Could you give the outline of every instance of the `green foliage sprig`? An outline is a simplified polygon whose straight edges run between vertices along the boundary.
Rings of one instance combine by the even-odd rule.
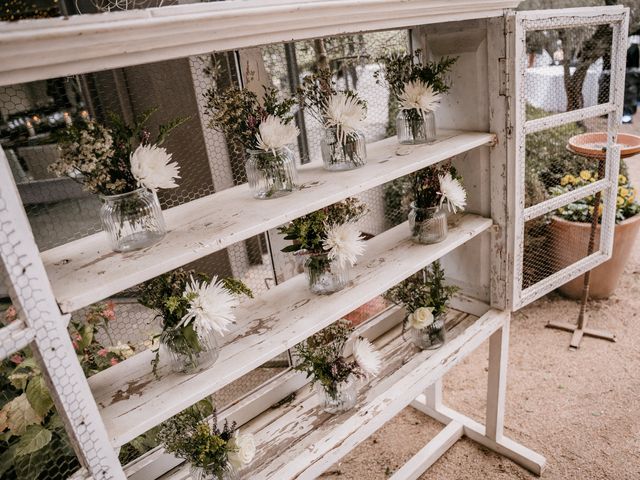
[[[421,50],[416,50],[413,54],[407,53],[394,53],[377,58],[382,68],[373,74],[379,84],[385,80],[393,94],[397,97],[403,92],[405,84],[411,81],[421,81],[427,85],[431,86],[435,93],[439,93],[443,94],[449,91],[450,85],[447,83],[446,76],[458,59],[457,57],[444,57],[437,61],[431,62],[421,62]]]
[[[323,254],[323,242],[326,238],[326,230],[329,225],[346,223],[356,221],[368,212],[366,205],[356,198],[351,197],[332,205],[298,218],[279,228],[279,233],[284,235],[284,239],[294,242],[281,250],[284,252],[293,252],[304,251],[314,254]]]
[[[409,313],[415,312],[418,308],[425,307],[432,308],[432,312],[434,316],[446,313],[450,299],[456,294],[459,288],[455,286],[445,285],[445,273],[439,261],[436,261],[394,287],[390,289],[385,293],[384,297],[388,300],[398,305],[404,305]]]
[[[218,426],[216,411],[208,400],[203,400],[166,421],[162,424],[157,436],[158,441],[162,443],[168,452],[188,461],[194,466],[202,468],[209,475],[221,480],[229,469],[229,453],[234,452],[235,448],[231,441],[236,427],[235,421],[230,426],[226,420],[221,430]]]
[[[350,375],[360,378],[365,378],[365,374],[355,360],[349,361],[343,356],[345,344],[353,332],[353,326],[346,320],[342,319],[310,337],[304,342],[295,347],[295,352],[299,361],[293,368],[306,373],[307,378],[311,378],[311,385],[319,383],[331,398],[335,399],[337,395],[337,388],[338,384],[347,380]]]

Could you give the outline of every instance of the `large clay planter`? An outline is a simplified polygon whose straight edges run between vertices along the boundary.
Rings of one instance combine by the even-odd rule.
[[[640,215],[636,215],[616,225],[615,232],[613,250],[611,259],[592,270],[590,285],[590,298],[599,299],[608,298],[614,291],[628,261],[640,228]],[[591,223],[572,222],[554,216],[550,225],[553,254],[556,271],[582,259],[586,257],[591,227]],[[564,295],[573,299],[580,299],[582,295],[584,274],[560,287],[559,291]],[[600,225],[597,226],[594,251],[598,249],[600,234]]]

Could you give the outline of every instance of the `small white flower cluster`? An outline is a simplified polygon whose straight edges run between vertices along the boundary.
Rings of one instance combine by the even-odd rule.
[[[349,222],[342,224],[326,225],[326,237],[323,241],[323,249],[328,252],[328,258],[331,260],[336,260],[341,267],[348,265],[354,266],[357,260],[357,257],[363,254],[365,249],[365,242],[357,226],[353,222]]]
[[[236,320],[232,309],[238,305],[238,299],[225,288],[223,282],[218,280],[217,276],[209,283],[196,281],[192,277],[183,294],[190,302],[188,312],[181,319],[179,326],[184,327],[193,322],[193,328],[198,335],[204,335],[211,330],[215,331],[222,336]]]
[[[336,132],[338,140],[341,144],[345,144],[347,136],[354,134],[361,128],[366,117],[366,109],[363,103],[356,96],[347,94],[342,92],[338,92],[331,96],[324,108],[325,127],[336,128]]]
[[[297,126],[292,122],[286,123],[278,116],[270,115],[260,123],[256,136],[257,146],[260,150],[275,152],[284,147],[295,142],[299,132]]]
[[[234,433],[233,436],[229,441],[230,450],[228,454],[228,461],[236,470],[240,470],[251,462],[255,456],[256,450],[255,441],[253,435],[249,434],[241,434],[238,428]]]
[[[430,326],[434,321],[434,316],[432,312],[433,309],[430,307],[420,307],[410,314],[407,319],[410,327],[417,330],[421,330]]]
[[[441,209],[445,202],[450,212],[456,213],[458,209],[464,210],[466,203],[466,198],[467,196],[466,191],[458,179],[453,178],[450,172],[447,172],[446,174],[438,176],[440,187],[440,205]]]
[[[177,163],[172,161],[172,155],[168,153],[165,148],[154,145],[141,145],[131,154],[130,161],[132,174],[137,181],[139,185],[155,192],[159,189],[170,189],[178,186],[175,180],[180,178],[179,173],[179,167]]]
[[[439,106],[441,95],[435,92],[432,87],[419,80],[414,81],[410,81],[405,84],[402,92],[398,98],[401,110],[417,110],[423,118],[426,113],[435,111]]]

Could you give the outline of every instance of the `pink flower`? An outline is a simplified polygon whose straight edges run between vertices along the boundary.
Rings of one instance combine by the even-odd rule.
[[[106,320],[111,321],[115,320],[115,305],[113,301],[109,301],[106,305],[102,312],[102,315]]]
[[[14,306],[12,304],[5,312],[5,323],[8,324],[14,321],[17,317],[17,312]]]
[[[24,360],[24,358],[19,354],[14,354],[14,355],[10,357],[10,361],[11,361],[17,365],[21,364]]]
[[[111,358],[110,360],[110,364],[113,366],[119,363],[117,359],[115,358]]]
[[[82,338],[80,334],[78,333],[76,333],[74,337],[76,341],[78,341],[82,340]]]
[[[76,341],[72,341],[72,345],[75,350],[79,350],[77,349],[79,348],[77,343]]]
[[[100,349],[97,353],[100,357],[106,357],[108,352],[107,349],[103,348],[104,349]]]

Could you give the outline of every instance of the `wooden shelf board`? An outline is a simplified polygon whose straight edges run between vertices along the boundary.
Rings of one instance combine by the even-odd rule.
[[[397,140],[393,137],[368,145],[369,159],[366,167],[346,172],[327,172],[319,166],[305,166],[300,171],[301,190],[282,198],[261,201],[253,199],[246,184],[228,189],[164,211],[168,233],[160,243],[146,249],[122,254],[110,251],[105,233],[101,232],[43,252],[42,257],[57,300],[63,312],[68,313],[101,300],[156,276],[196,260],[318,209],[451,157],[492,142],[495,135],[487,133],[451,131],[439,131],[437,143],[412,147],[408,155],[396,156]]]
[[[448,317],[448,342],[438,350],[419,351],[400,336],[400,326],[376,342],[383,355],[383,372],[360,391],[357,405],[350,411],[337,415],[330,415],[320,410],[316,398],[307,385],[298,391],[295,400],[289,404],[268,410],[242,427],[243,431],[254,433],[258,447],[257,456],[251,466],[240,477],[254,480],[269,479],[311,479],[317,477],[409,404],[430,385],[476,348],[507,321],[509,313],[492,309],[480,318],[462,312],[450,311]]]
[[[154,353],[145,351],[90,378],[89,382],[114,446],[122,445],[166,419],[252,370],[365,303],[420,269],[488,229],[492,220],[466,213],[450,231],[446,241],[432,245],[418,245],[410,241],[408,225],[404,223],[367,241],[367,251],[353,270],[351,283],[346,289],[329,296],[316,296],[308,291],[305,278],[300,275],[271,289],[265,294],[238,307],[236,315],[240,323],[225,337],[218,361],[209,369],[194,375],[179,375],[170,373],[166,364],[161,365],[159,371],[160,379],[155,379],[149,366]]]

